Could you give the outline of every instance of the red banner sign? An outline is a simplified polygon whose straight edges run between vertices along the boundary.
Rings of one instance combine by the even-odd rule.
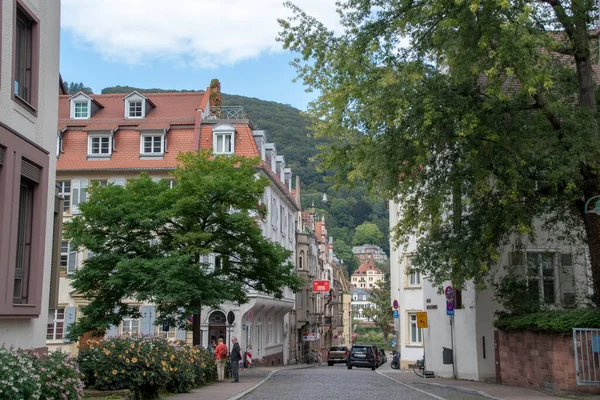
[[[330,282],[327,280],[314,280],[313,283],[313,292],[329,292],[330,290]]]

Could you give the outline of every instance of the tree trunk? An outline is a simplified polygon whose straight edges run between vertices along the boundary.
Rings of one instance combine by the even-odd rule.
[[[192,343],[194,346],[198,346],[202,344],[201,331],[201,304],[197,301],[192,301],[192,308],[198,310],[198,312],[193,314],[193,322],[192,326],[193,338]]]

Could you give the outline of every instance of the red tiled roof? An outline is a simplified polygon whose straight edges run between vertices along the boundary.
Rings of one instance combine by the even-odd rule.
[[[251,128],[247,125],[239,124],[235,124],[234,127],[236,131],[235,139],[235,154],[239,156],[250,157],[259,157],[260,155],[252,134]],[[200,149],[213,149],[213,135],[212,131],[215,125],[207,125],[202,126],[200,137]]]
[[[358,269],[354,271],[352,275],[355,276],[363,275],[367,275],[367,271],[371,270],[376,272],[377,274],[381,274],[383,273],[381,269],[377,268],[376,264],[372,255],[371,256],[368,262],[366,263],[361,264]]]
[[[167,122],[158,121],[156,122],[149,122],[143,123],[137,126],[136,130],[140,131],[145,130],[158,130],[169,129],[171,125]]]
[[[92,123],[94,124],[86,125],[82,130],[87,132],[100,131],[114,131],[118,129],[119,125],[116,123]]]

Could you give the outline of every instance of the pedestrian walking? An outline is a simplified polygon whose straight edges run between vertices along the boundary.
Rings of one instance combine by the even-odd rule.
[[[230,355],[230,359],[234,381],[232,381],[239,384],[239,365],[242,359],[241,350],[238,342],[235,336],[230,339],[233,343],[232,349]]]
[[[218,343],[215,349],[215,353],[216,361],[217,368],[218,382],[224,382],[224,370],[228,351],[227,346],[223,343],[223,339],[219,337]]]

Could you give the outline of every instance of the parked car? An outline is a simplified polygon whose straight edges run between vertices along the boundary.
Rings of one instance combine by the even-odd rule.
[[[346,365],[348,369],[352,369],[352,367],[361,367],[370,368],[374,371],[378,366],[379,353],[376,346],[366,345],[353,345],[348,356]]]
[[[377,349],[379,348],[375,345],[370,346],[372,347],[375,355],[376,363],[377,367],[379,367],[382,363],[382,362],[379,349]]]
[[[349,354],[347,346],[331,346],[327,354],[327,363],[329,367],[336,363],[345,363],[347,360]]]
[[[380,360],[380,364],[378,365],[382,365],[386,363],[387,361],[387,357],[384,350],[383,349],[379,349]]]

